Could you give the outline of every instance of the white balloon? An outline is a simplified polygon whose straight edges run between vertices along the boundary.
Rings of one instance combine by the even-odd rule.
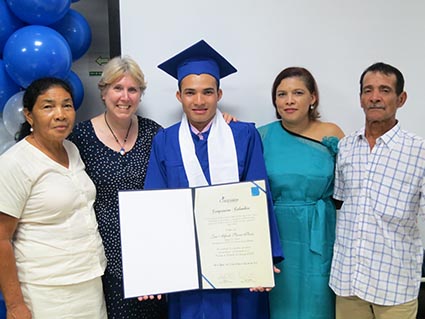
[[[6,128],[3,122],[2,116],[0,113],[0,145],[1,145],[5,142],[10,140],[13,139],[13,136],[11,135],[10,134]]]
[[[7,150],[16,143],[14,139],[10,140],[4,143],[0,144],[0,155],[4,153]]]
[[[25,91],[20,91],[9,98],[4,107],[3,112],[3,122],[8,132],[14,137],[18,132],[20,130],[21,124],[25,122],[25,118],[23,112],[23,106],[22,99]]]
[[[6,151],[9,147],[15,144],[15,141],[13,137],[7,130],[3,122],[3,120],[1,114],[0,115],[0,155]]]

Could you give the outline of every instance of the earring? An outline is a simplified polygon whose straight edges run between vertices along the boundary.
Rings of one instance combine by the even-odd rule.
[[[32,126],[31,128],[30,126],[30,132],[33,132],[34,131]]]
[[[310,110],[314,110],[315,106],[314,105],[310,105]]]

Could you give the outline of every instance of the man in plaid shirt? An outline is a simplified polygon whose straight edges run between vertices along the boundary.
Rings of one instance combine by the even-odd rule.
[[[396,118],[396,111],[405,104],[407,95],[404,89],[404,79],[400,71],[392,66],[384,63],[376,63],[366,69],[360,77],[360,100],[365,116],[365,127],[340,140],[336,169],[334,198],[343,203],[337,217],[336,238],[330,280],[330,286],[336,294],[336,319],[386,319],[392,318],[415,319],[418,306],[417,298],[420,284],[423,250],[418,225],[418,216],[425,206],[425,144],[423,139],[402,129]]]

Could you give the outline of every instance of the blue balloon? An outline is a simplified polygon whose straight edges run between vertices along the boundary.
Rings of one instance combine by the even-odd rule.
[[[30,24],[44,25],[48,25],[53,23],[59,20],[66,14],[69,9],[71,4],[71,0],[7,0],[9,7],[14,14],[20,19]]]
[[[4,46],[7,40],[13,32],[20,28],[24,26],[25,24],[12,13],[4,0],[0,0],[0,57],[3,52]]]
[[[6,70],[11,78],[19,85],[25,89],[32,81],[39,78],[49,76],[54,77],[65,78],[68,74],[71,68],[72,62],[72,57],[70,48],[66,40],[57,31],[45,26],[30,25],[22,28],[16,31],[10,36],[5,45],[3,56]]]
[[[73,96],[74,107],[76,112],[81,105],[84,97],[84,88],[81,80],[75,72],[71,70],[65,80],[70,86],[72,90]]]
[[[8,74],[5,69],[4,61],[0,59],[0,113],[3,112],[4,106],[11,96],[20,91],[20,87],[12,80]]]
[[[86,19],[79,13],[73,9],[69,9],[68,13],[60,20],[53,24],[48,26],[59,32],[67,41],[71,49],[73,61],[77,60],[85,54],[89,48],[91,43],[91,30],[89,25]]]

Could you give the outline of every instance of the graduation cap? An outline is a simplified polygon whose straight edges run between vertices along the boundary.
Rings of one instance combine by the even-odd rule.
[[[193,74],[208,74],[212,76],[216,79],[218,84],[220,79],[238,71],[229,62],[206,42],[201,40],[173,57],[157,66],[159,68],[178,80],[179,86],[182,79],[188,75]]]

